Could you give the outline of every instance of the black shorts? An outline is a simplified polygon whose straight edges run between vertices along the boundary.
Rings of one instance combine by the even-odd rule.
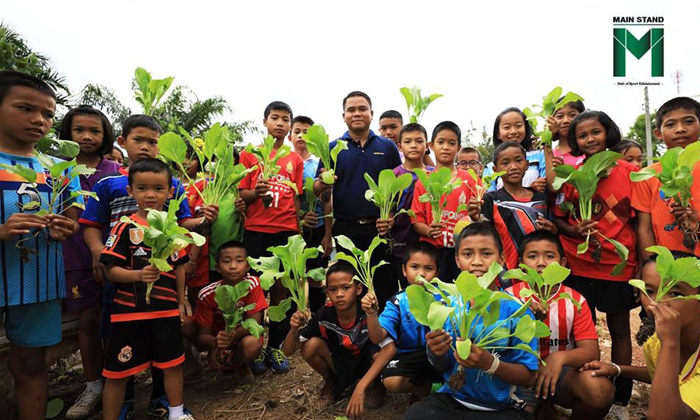
[[[526,388],[518,386],[516,394],[519,398],[523,399],[527,405],[537,407],[540,402],[535,396],[535,391],[534,387]],[[555,395],[552,397],[548,397],[547,401],[553,404],[559,404],[557,398],[560,392],[563,381],[575,368],[568,366],[564,366],[561,371],[555,385]]]
[[[303,235],[304,239],[307,243],[308,248],[320,246],[323,238],[325,234],[325,226],[321,226],[311,230],[305,228]],[[307,261],[307,270],[324,267],[323,268],[328,267],[329,257],[324,257],[321,251],[317,257]]]
[[[404,415],[401,420],[449,419],[462,420],[475,420],[479,419],[498,420],[509,420],[514,419],[519,420],[534,419],[533,415],[522,410],[512,408],[496,411],[486,411],[474,410],[466,407],[455,400],[451,395],[444,393],[435,393],[412,405]]]
[[[439,266],[438,279],[447,283],[453,283],[459,275],[461,271],[457,265],[455,257],[456,253],[454,248],[438,248],[439,261],[438,262]]]
[[[413,384],[419,385],[427,382],[431,383],[443,381],[443,377],[436,372],[428,360],[426,350],[421,350],[412,352],[397,353],[394,357],[383,370],[381,374],[382,380],[388,377],[399,376],[409,378]]]
[[[581,293],[587,301],[590,308],[594,323],[596,319],[596,310],[610,314],[616,314],[628,312],[639,305],[635,296],[634,288],[625,281],[617,281],[603,280],[577,276],[572,274],[565,280],[564,284]]]
[[[373,344],[367,344],[358,357],[354,357],[347,351],[340,350],[336,351],[331,351],[335,372],[335,376],[333,379],[333,385],[336,398],[341,394],[343,390],[354,383],[365,375],[373,363],[373,355],[379,351],[379,347]]]
[[[299,233],[298,232],[292,231],[285,231],[274,233],[256,232],[258,231],[244,230],[244,243],[246,247],[248,256],[254,258],[258,258],[262,256],[270,256],[272,253],[267,250],[269,247],[286,245],[289,238]]]
[[[167,369],[179,365],[185,361],[180,321],[179,317],[169,317],[112,323],[103,372],[103,376],[109,379],[120,379],[132,376],[146,369],[151,365],[160,369]]]

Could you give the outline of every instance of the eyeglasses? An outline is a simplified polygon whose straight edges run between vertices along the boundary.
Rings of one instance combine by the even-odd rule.
[[[472,168],[476,167],[480,167],[482,166],[482,162],[477,160],[471,160],[467,161],[463,160],[456,163],[457,167],[462,168],[472,167]]]

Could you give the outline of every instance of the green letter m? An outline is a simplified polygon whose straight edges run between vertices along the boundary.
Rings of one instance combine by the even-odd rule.
[[[663,67],[664,65],[663,53],[664,49],[663,36],[664,32],[663,28],[653,28],[648,31],[639,40],[625,28],[613,28],[614,58],[614,77],[624,77],[626,74],[626,51],[632,53],[637,59],[641,59],[651,48],[651,77],[663,77],[664,73]]]

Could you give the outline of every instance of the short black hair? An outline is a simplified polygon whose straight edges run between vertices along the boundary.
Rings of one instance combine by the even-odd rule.
[[[476,222],[468,225],[454,238],[455,248],[455,253],[458,254],[461,242],[466,238],[472,236],[481,236],[492,237],[496,243],[497,249],[499,254],[503,254],[503,245],[500,236],[491,223],[487,222]]]
[[[576,117],[570,124],[568,135],[568,140],[573,156],[581,156],[583,153],[578,146],[576,136],[576,129],[577,125],[586,120],[593,119],[597,120],[603,127],[606,131],[606,149],[611,149],[617,145],[621,140],[621,133],[619,128],[615,122],[603,111],[587,110]]]
[[[388,110],[384,112],[380,116],[379,120],[386,118],[397,119],[403,124],[403,118],[401,114],[398,111],[394,110]]]
[[[480,161],[481,159],[481,155],[479,151],[475,148],[470,146],[466,146],[466,147],[461,148],[458,153],[458,154],[463,153],[476,153],[479,157]]]
[[[504,142],[498,145],[495,149],[493,155],[493,163],[495,167],[499,154],[507,149],[511,148],[515,148],[520,150],[525,158],[527,157],[526,149],[521,144],[516,142],[508,141],[509,142]]]
[[[522,117],[525,128],[525,136],[521,144],[526,151],[531,151],[533,144],[533,131],[532,127],[528,121],[526,116],[523,111],[516,107],[509,107],[500,112],[494,122],[492,140],[494,147],[498,147],[503,141],[500,137],[500,132],[499,128],[502,117],[506,114],[513,112],[518,113]]]
[[[297,123],[311,126],[314,125],[314,121],[309,117],[301,115],[296,117],[292,118],[291,127],[292,127]]]
[[[446,130],[451,131],[456,134],[457,138],[458,138],[458,142],[461,142],[461,131],[458,125],[451,121],[442,121],[436,125],[432,133],[431,142],[434,142],[437,135],[440,131]]]
[[[235,240],[231,240],[226,242],[219,246],[216,253],[216,262],[218,263],[221,257],[221,251],[227,249],[234,249],[232,248],[242,249],[246,252],[246,256],[248,255],[248,251],[244,243],[240,241]]]
[[[353,279],[357,274],[357,272],[353,266],[349,262],[342,260],[336,260],[330,265],[326,271],[326,281],[333,273],[344,273],[349,274]]]
[[[416,123],[410,123],[405,125],[404,125],[400,131],[399,136],[399,144],[404,134],[409,133],[417,132],[421,132],[426,139],[427,141],[427,132],[425,128],[420,124]]]
[[[644,152],[644,150],[642,146],[636,141],[628,139],[624,140],[621,140],[618,144],[611,148],[611,150],[619,153],[623,153],[623,154],[628,150],[635,147],[639,149],[643,152]]]
[[[80,105],[70,110],[63,118],[59,132],[59,139],[72,140],[72,122],[75,116],[82,115],[96,116],[101,120],[103,133],[103,144],[98,152],[101,157],[110,153],[114,147],[115,139],[113,130],[109,120],[104,113],[97,109],[87,105]]]
[[[163,129],[156,119],[150,116],[141,114],[135,114],[130,116],[123,122],[122,127],[122,137],[126,140],[132,131],[137,128],[141,127],[156,131],[159,135],[163,133]]]
[[[290,118],[293,118],[293,113],[291,107],[287,103],[280,101],[274,101],[267,105],[264,111],[264,119],[267,119],[269,115],[272,111],[284,111],[290,114]]]
[[[345,96],[347,97],[344,97],[342,105],[343,105],[343,110],[345,110],[345,106],[348,99],[352,97],[361,97],[365,98],[368,102],[371,111],[372,107],[372,102],[369,96],[365,93],[361,91],[352,91]]]
[[[556,246],[561,258],[565,257],[564,249],[558,236],[553,233],[549,231],[543,230],[536,230],[526,235],[523,240],[518,249],[518,254],[520,259],[522,260],[524,251],[526,247],[529,243],[535,242],[542,241],[550,242]]]
[[[422,253],[427,255],[434,260],[436,267],[439,268],[439,252],[437,248],[432,244],[428,242],[424,241],[417,241],[411,243],[406,247],[402,261],[402,265],[406,265],[409,261],[412,256],[419,253]]]
[[[584,103],[580,100],[576,100],[578,101],[572,101],[567,103],[556,111],[562,110],[561,109],[568,106],[573,108],[579,112],[580,113],[584,112],[586,109]],[[558,104],[563,100],[565,96],[563,96],[558,99],[556,103]]]
[[[56,101],[57,97],[56,93],[49,84],[37,77],[25,73],[9,70],[0,71],[0,104],[1,104],[12,87],[18,86],[22,86],[34,89],[52,98]]]
[[[700,103],[697,101],[689,97],[676,97],[665,102],[656,112],[655,124],[657,129],[660,129],[665,116],[671,112],[680,109],[686,109],[694,112],[698,119],[700,119]]]
[[[171,169],[166,163],[158,159],[152,158],[145,158],[130,165],[128,175],[128,182],[129,186],[133,186],[133,182],[134,176],[138,173],[166,173],[168,176],[168,181],[169,187],[172,187],[172,177],[173,177]]]

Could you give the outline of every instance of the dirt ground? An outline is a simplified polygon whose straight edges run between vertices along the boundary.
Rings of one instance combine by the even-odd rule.
[[[200,382],[185,385],[185,402],[197,420],[236,420],[251,419],[290,420],[294,419],[331,420],[343,415],[349,395],[328,409],[320,411],[316,399],[316,394],[321,385],[321,378],[306,365],[297,353],[291,360],[292,370],[285,374],[267,373],[257,377],[254,385],[238,387],[230,374],[205,372]],[[52,371],[52,382],[50,388],[50,398],[60,398],[69,406],[82,390],[84,384],[78,355],[74,355],[55,366]],[[408,398],[404,395],[388,395],[384,406],[379,409],[366,411],[365,420],[392,420],[400,418],[408,406]],[[638,419],[644,415],[648,399],[648,385],[636,383],[629,407],[631,419]],[[149,375],[145,373],[137,377],[137,403],[135,419],[146,419],[147,404],[150,393]],[[610,338],[603,318],[599,317],[597,327],[600,339],[603,360],[610,360]],[[644,364],[643,354],[634,339],[634,335],[639,328],[638,310],[631,313],[631,326],[634,355],[634,364]],[[95,420],[102,418],[99,412],[91,418]]]

